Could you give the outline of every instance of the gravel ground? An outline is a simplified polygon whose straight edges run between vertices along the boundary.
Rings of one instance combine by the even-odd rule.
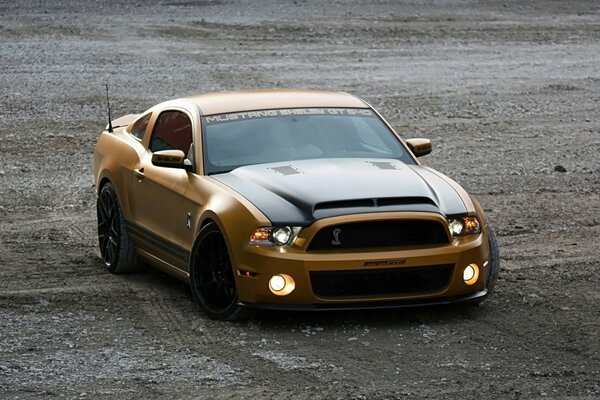
[[[431,398],[492,399],[588,399],[600,397],[600,117],[600,4],[594,1],[330,1],[149,1],[117,4],[111,1],[0,1],[0,384],[1,399],[53,398],[364,399]],[[103,83],[110,82],[114,116],[141,111],[162,100],[207,91],[256,87],[309,87],[348,91],[364,98],[380,110],[405,137],[430,137],[435,151],[423,161],[450,176],[478,196],[495,225],[501,246],[502,269],[495,296],[479,307],[439,307],[398,311],[307,313],[266,312],[247,322],[226,323],[207,320],[194,304],[187,286],[153,269],[133,276],[114,276],[105,271],[97,253],[92,170],[93,145],[106,123]]]

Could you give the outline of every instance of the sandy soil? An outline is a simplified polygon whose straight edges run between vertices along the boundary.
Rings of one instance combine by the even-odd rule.
[[[65,398],[356,399],[441,398],[481,399],[600,398],[600,101],[600,4],[594,1],[333,1],[329,2],[159,1],[122,2],[96,1],[0,1],[0,398]],[[92,153],[95,140],[106,123],[103,83],[111,84],[113,115],[140,112],[162,100],[205,91],[253,87],[310,87],[349,91],[374,104],[405,137],[429,137],[436,148],[424,161],[455,179],[480,198],[498,231],[503,265],[495,296],[480,307],[443,307],[397,311],[312,313],[266,313],[243,323],[224,323],[207,320],[194,304],[187,286],[153,269],[133,276],[110,276],[98,258],[92,172]]]

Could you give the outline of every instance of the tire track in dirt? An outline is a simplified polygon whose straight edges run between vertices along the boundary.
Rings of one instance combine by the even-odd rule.
[[[252,322],[242,322],[238,323],[214,321],[204,317],[199,309],[193,302],[191,295],[184,296],[176,295],[182,288],[161,287],[153,282],[150,288],[148,284],[142,287],[129,281],[128,285],[137,298],[141,311],[145,317],[142,323],[150,332],[161,336],[172,346],[201,354],[221,363],[227,364],[248,381],[261,386],[271,386],[276,382],[280,384],[291,385],[297,382],[322,381],[321,376],[318,372],[321,366],[321,362],[308,360],[304,357],[283,353],[274,349],[255,347],[246,340],[238,339],[244,336]]]

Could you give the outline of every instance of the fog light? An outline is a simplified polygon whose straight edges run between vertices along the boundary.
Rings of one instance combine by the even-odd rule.
[[[479,274],[479,267],[475,264],[473,263],[469,265],[463,270],[463,279],[466,285],[472,285],[478,280]]]
[[[288,275],[283,274],[279,274],[271,277],[269,281],[269,288],[271,292],[277,295],[282,296],[287,295],[293,291],[295,287],[295,283],[293,279]]]
[[[280,275],[274,275],[270,280],[269,284],[272,291],[278,292],[284,289],[285,285],[285,279]]]

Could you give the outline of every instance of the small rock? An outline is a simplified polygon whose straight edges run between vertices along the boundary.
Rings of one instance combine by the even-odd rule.
[[[0,176],[4,176],[5,174],[4,170],[0,170]]]
[[[40,299],[39,306],[43,308],[47,308],[49,305],[49,301],[48,301],[44,299],[42,299],[41,301]]]
[[[563,173],[567,172],[566,168],[564,166],[560,165],[556,165],[554,168],[554,171],[558,172]]]

